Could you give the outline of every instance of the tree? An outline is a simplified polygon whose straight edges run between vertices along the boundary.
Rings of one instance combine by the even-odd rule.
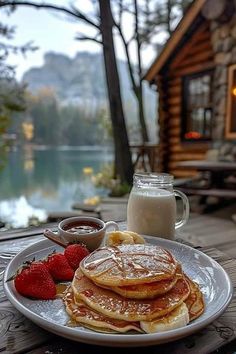
[[[148,44],[160,49],[161,45],[159,38],[163,38],[163,34],[166,34],[166,38],[172,33],[183,13],[192,0],[116,0],[112,0],[113,9],[116,16],[113,17],[111,10],[108,12],[111,19],[111,28],[115,27],[118,31],[126,53],[127,63],[133,91],[138,103],[139,117],[142,138],[143,142],[149,141],[147,132],[143,98],[143,80],[144,70],[142,56],[142,52]],[[68,15],[77,18],[91,26],[95,31],[95,36],[89,36],[83,33],[76,37],[80,40],[91,40],[103,46],[104,56],[106,51],[104,45],[104,37],[101,26],[102,20],[101,5],[105,6],[106,1],[99,1],[93,0],[94,5],[99,4],[100,7],[92,19],[85,15],[75,7],[66,8],[43,3],[37,4],[26,1],[0,1],[0,6],[19,5],[24,5],[33,6],[37,8],[47,8],[62,11]],[[112,95],[109,94],[110,107],[114,138],[116,153],[116,166],[121,176],[125,175],[125,181],[130,180],[130,174],[126,175],[125,171],[132,170],[131,161],[129,150],[119,150],[121,146],[127,147],[128,143],[127,132],[121,138],[120,134],[121,128],[126,130],[125,122],[123,122],[123,111],[119,95],[116,96],[117,104],[115,107],[112,101]],[[128,14],[131,18],[133,25],[133,32],[129,38],[125,37],[126,27],[122,21],[124,14]],[[135,45],[135,49],[137,61],[137,66],[132,61],[131,52],[132,43]],[[107,76],[107,83],[110,83],[115,91],[118,87],[115,89],[115,82]],[[108,66],[109,62],[105,60],[106,75],[110,72]],[[129,155],[127,158],[120,156],[124,155],[124,152]],[[113,67],[113,75],[118,70]],[[105,22],[109,22],[109,18],[105,18]],[[114,45],[110,47],[114,53]],[[110,0],[108,0],[108,5],[110,8]],[[114,109],[116,109],[116,115],[114,115]],[[129,168],[124,167],[127,163]],[[112,64],[116,64],[114,60]]]
[[[27,124],[31,123],[34,128],[34,133],[33,142],[36,144],[43,144],[54,146],[58,145],[61,137],[60,134],[60,129],[61,125],[58,104],[53,90],[48,88],[44,88],[39,91],[37,95],[33,96],[28,93],[26,97],[27,109],[24,115],[23,120],[23,124]]]
[[[121,99],[120,85],[114,48],[113,35],[112,31],[114,23],[109,1],[99,0],[101,24],[100,23],[100,28],[102,36],[103,50],[105,65],[107,85],[110,105],[111,116],[113,127],[113,133],[115,145],[115,165],[120,178],[122,182],[127,182],[131,183],[133,174],[131,157],[129,152],[129,145],[127,131],[125,128],[125,122]],[[124,150],[123,159],[120,160],[119,153]]]
[[[143,96],[142,77],[141,45],[142,45],[140,36],[139,27],[139,10],[137,0],[133,0],[133,7],[132,11],[127,5],[124,5],[122,0],[118,1],[119,10],[119,14],[118,19],[115,23],[116,28],[117,28],[124,46],[125,51],[127,60],[128,70],[130,77],[132,85],[132,89],[137,100],[138,104],[139,119],[141,131],[142,141],[145,142],[149,141],[144,112]],[[130,39],[126,39],[124,32],[125,32],[122,25],[122,20],[123,14],[127,11],[134,16],[134,29]],[[133,39],[136,43],[137,69],[137,75],[135,75],[135,67],[132,63],[130,51],[129,46]]]
[[[107,85],[108,85],[108,94],[111,118],[112,122],[115,150],[115,173],[120,179],[122,183],[132,183],[133,168],[126,126],[124,116],[120,90],[119,78],[118,73],[112,33],[113,33],[114,21],[110,6],[110,0],[98,0],[100,12],[93,20],[71,4],[70,8],[43,3],[39,4],[28,1],[6,1],[2,0],[0,3],[0,7],[10,6],[13,9],[20,5],[29,6],[40,9],[42,8],[56,10],[78,19],[89,25],[94,29],[96,29],[101,37],[101,40],[93,38],[96,42],[102,44],[103,48],[105,68]]]
[[[19,47],[14,46],[9,42],[14,36],[14,28],[9,27],[2,23],[0,23],[0,91],[0,168],[4,165],[6,153],[7,142],[6,137],[6,133],[10,125],[12,112],[16,112],[23,111],[25,108],[24,93],[25,87],[17,83],[15,79],[15,72],[13,67],[6,64],[7,57],[11,51],[22,53],[24,54],[29,50],[35,50],[31,43],[28,43]]]
[[[142,140],[145,142],[149,140],[146,124],[143,96],[143,78],[145,69],[143,65],[142,52],[147,46],[158,38],[161,32],[167,34],[167,37],[171,35],[177,23],[192,0],[165,0],[161,1],[157,0],[147,0],[143,1],[133,0],[129,1],[119,0],[114,0],[117,9],[115,25],[117,29],[124,47],[131,82],[133,91],[138,103],[139,120],[140,124]],[[125,34],[126,32],[126,27],[124,24],[123,18],[125,15],[129,15],[130,20],[133,24],[133,31],[128,38]],[[131,52],[133,55],[134,49],[136,53],[136,66],[132,62]],[[160,43],[156,43],[155,47],[160,49]]]
[[[20,110],[24,108],[23,95],[23,87],[18,85],[14,77],[14,68],[6,64],[6,60],[10,51],[16,51],[19,49],[3,41],[0,41],[0,120],[1,126],[0,133],[5,133],[7,128],[9,124],[9,111],[16,111]],[[6,41],[9,41],[12,37],[14,33],[14,29],[0,23],[0,37]]]
[[[86,145],[100,145],[106,132],[102,129],[101,124],[102,115],[100,111],[88,114],[83,106],[67,105],[60,105],[54,91],[49,88],[43,88],[34,95],[27,93],[26,98],[26,104],[27,108],[24,113],[13,117],[12,121],[11,132],[22,131],[22,127],[24,127],[24,134],[27,130],[28,135],[32,126],[33,130],[33,135],[31,139],[27,139],[33,143],[39,145],[43,144],[51,146],[65,145],[69,146]],[[109,118],[109,128],[111,125],[111,121]],[[23,138],[21,142],[25,142]],[[23,135],[26,137],[27,133]]]
[[[194,0],[164,0],[160,2],[151,0],[152,1],[146,0],[145,9],[141,9],[142,14],[144,15],[145,21],[148,27],[144,28],[144,33],[143,31],[145,41],[152,39],[149,37],[154,37],[161,32],[166,33],[168,38],[172,34],[175,29],[178,22],[185,12],[188,7]]]

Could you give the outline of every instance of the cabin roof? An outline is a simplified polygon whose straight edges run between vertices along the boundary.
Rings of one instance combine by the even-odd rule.
[[[176,48],[181,40],[187,32],[190,27],[196,18],[199,14],[206,0],[195,0],[191,5],[186,13],[181,20],[173,33],[170,37],[159,56],[156,58],[143,78],[151,83],[164,66],[170,57],[173,52]]]

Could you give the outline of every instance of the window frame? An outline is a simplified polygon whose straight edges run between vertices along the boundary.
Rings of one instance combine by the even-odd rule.
[[[232,107],[232,94],[233,78],[233,74],[236,69],[236,64],[235,64],[228,66],[228,74],[227,93],[226,112],[225,131],[225,138],[228,139],[236,139],[236,132],[231,130],[232,122],[232,117],[231,113]]]
[[[188,112],[187,107],[189,97],[189,93],[188,86],[189,88],[189,83],[192,79],[196,79],[203,76],[208,75],[210,76],[211,80],[210,92],[211,108],[212,115],[211,120],[213,117],[213,76],[214,70],[212,69],[208,69],[210,70],[206,70],[199,72],[190,74],[182,77],[182,105],[181,110],[182,114],[181,125],[181,141],[185,143],[187,143],[210,142],[212,139],[212,125],[211,123],[210,132],[210,137],[202,137],[197,139],[195,138],[186,139],[185,137],[188,119],[187,110]]]

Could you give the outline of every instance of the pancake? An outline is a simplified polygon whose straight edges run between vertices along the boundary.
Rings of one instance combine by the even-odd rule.
[[[190,289],[190,293],[188,297],[185,301],[185,303],[187,306],[189,313],[190,321],[191,321],[199,317],[204,311],[205,307],[204,302],[203,295],[198,285],[188,277],[185,274],[185,277],[189,285]]]
[[[166,331],[175,329],[186,326],[189,322],[189,316],[188,309],[185,303],[183,303],[165,316],[162,317],[151,321],[141,321],[140,324],[141,328],[147,333],[158,333]]]
[[[81,302],[81,300],[89,306],[89,307],[102,314],[112,318],[123,320],[130,322],[143,320],[148,321],[165,315],[172,311],[181,304],[182,304],[189,295],[190,291],[188,283],[184,277],[177,280],[175,286],[166,294],[157,297],[153,299],[145,299],[141,300],[125,298],[118,294],[117,294],[110,290],[99,287],[89,279],[77,268],[72,284],[72,287],[76,302]]]
[[[83,259],[80,264],[80,268],[83,273],[94,282],[101,285],[110,287],[119,286],[135,285],[169,279],[173,278],[177,267],[177,262],[176,260],[169,251],[155,245],[145,244],[135,244],[131,245],[124,245],[99,248]]]
[[[124,297],[134,299],[150,299],[156,297],[156,296],[164,294],[171,290],[176,283],[178,279],[182,277],[183,276],[182,271],[180,264],[178,264],[176,272],[173,278],[171,279],[161,280],[156,282],[148,283],[133,285],[118,287],[112,287],[109,289],[121,295]]]
[[[132,330],[134,331],[143,332],[140,327],[139,322],[129,322],[121,320],[112,319],[97,312],[90,308],[84,303],[82,301],[78,301],[77,300],[75,304],[74,295],[72,290],[70,286],[66,292],[63,298],[63,302],[64,302],[67,312],[71,318],[79,324],[81,324],[86,327],[100,332],[109,333],[124,333]]]

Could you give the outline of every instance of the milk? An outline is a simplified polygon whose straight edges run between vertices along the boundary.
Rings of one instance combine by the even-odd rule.
[[[145,188],[132,188],[129,199],[127,209],[127,229],[144,235],[158,236],[163,238],[174,239],[176,216],[176,202],[174,193],[164,189],[152,188],[145,189]]]

